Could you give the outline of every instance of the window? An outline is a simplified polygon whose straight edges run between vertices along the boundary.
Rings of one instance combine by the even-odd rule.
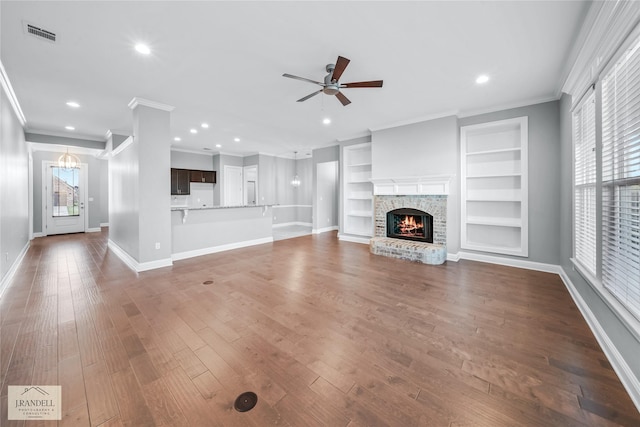
[[[591,93],[580,107],[574,113],[573,119],[574,133],[574,172],[574,232],[575,238],[574,249],[575,257],[594,277],[596,273],[596,164],[595,93]]]
[[[69,169],[57,167],[52,167],[52,208],[52,217],[79,216],[78,192],[79,168],[73,168]]]
[[[602,284],[635,316],[640,320],[640,38],[634,42],[602,80],[602,268]]]

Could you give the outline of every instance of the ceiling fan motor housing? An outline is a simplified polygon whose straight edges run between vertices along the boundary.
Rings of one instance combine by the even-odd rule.
[[[324,79],[324,83],[322,91],[324,93],[328,95],[334,95],[339,92],[339,84],[337,81],[333,81],[332,78],[332,74],[331,72],[325,76]]]

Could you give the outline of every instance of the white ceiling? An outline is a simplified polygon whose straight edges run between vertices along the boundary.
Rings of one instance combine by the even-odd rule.
[[[283,156],[295,150],[304,152],[388,126],[446,114],[468,114],[558,98],[573,53],[572,47],[588,8],[588,1],[364,2],[220,2],[150,1],[104,2],[4,1],[0,2],[1,34],[1,59],[25,115],[27,131],[104,140],[107,131],[131,133],[133,112],[126,106],[135,96],[171,105],[171,135],[183,138],[173,146],[194,150],[210,149],[233,154],[269,153]],[[312,84],[282,77],[283,72],[322,81],[327,63],[334,63],[339,54],[352,60],[340,82],[384,79],[384,88],[343,90],[353,103],[344,108],[335,97],[321,94],[299,104],[295,101],[319,88]],[[38,39],[23,32],[23,21],[57,33],[56,44]],[[132,48],[141,41],[151,45],[152,55],[144,57]],[[477,86],[474,79],[483,72],[492,78],[488,84]],[[83,107],[73,110],[64,104],[72,99]],[[331,117],[331,126],[322,125],[323,117]],[[198,135],[190,135],[189,128],[199,128]],[[74,125],[76,131],[65,131],[65,125]],[[200,129],[201,122],[209,123],[210,129]]]

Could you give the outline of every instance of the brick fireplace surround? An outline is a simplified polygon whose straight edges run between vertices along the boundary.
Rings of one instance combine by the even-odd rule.
[[[400,184],[393,180],[374,180],[374,236],[370,241],[370,252],[374,254],[430,264],[435,265],[443,264],[447,259],[446,230],[448,180],[439,182],[434,186],[430,179],[428,185],[414,179],[411,183],[404,181]],[[426,212],[433,216],[433,243],[420,242],[387,237],[387,212],[399,208],[412,208]],[[421,191],[426,192],[443,193],[445,194],[414,194]],[[397,194],[405,191],[412,194]]]

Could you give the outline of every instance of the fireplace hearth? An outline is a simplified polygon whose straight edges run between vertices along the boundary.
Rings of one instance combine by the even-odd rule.
[[[433,216],[421,210],[410,208],[400,208],[387,212],[387,237],[416,241],[420,242],[433,243]]]

